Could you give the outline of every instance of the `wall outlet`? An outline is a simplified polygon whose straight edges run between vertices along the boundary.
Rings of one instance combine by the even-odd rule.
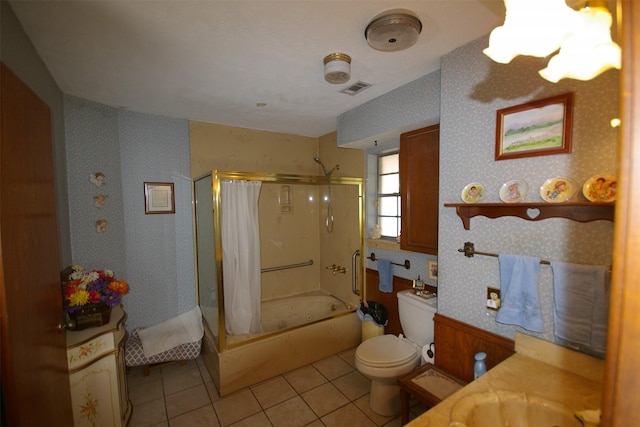
[[[493,310],[499,310],[501,303],[501,292],[499,288],[489,287],[487,289],[487,293],[486,308]]]

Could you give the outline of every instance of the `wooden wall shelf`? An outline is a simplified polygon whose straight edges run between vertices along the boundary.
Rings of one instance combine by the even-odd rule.
[[[514,216],[531,221],[536,221],[551,218],[565,218],[580,222],[586,222],[598,220],[614,221],[614,203],[575,202],[575,203],[476,203],[472,204],[460,203],[445,203],[444,207],[454,207],[466,230],[470,230],[470,218],[477,216],[484,216],[490,218],[496,218],[506,216]]]

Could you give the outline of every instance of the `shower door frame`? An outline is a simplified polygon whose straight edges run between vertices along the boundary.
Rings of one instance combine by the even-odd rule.
[[[218,331],[217,343],[219,352],[223,352],[227,347],[224,300],[224,289],[222,259],[221,214],[221,180],[234,180],[257,181],[286,185],[304,184],[311,185],[356,185],[358,189],[358,247],[362,254],[364,247],[364,232],[363,228],[365,199],[363,188],[363,179],[354,177],[333,177],[310,175],[280,174],[275,173],[211,170],[212,181],[214,241],[218,300]],[[359,256],[358,269],[360,279],[358,286],[361,295],[363,294],[364,280],[364,261]],[[199,298],[199,278],[196,270],[198,298]],[[206,174],[197,179],[203,178],[210,174]]]

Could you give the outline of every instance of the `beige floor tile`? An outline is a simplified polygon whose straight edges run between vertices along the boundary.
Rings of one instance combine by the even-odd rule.
[[[200,357],[199,356],[196,360],[199,369],[204,382],[212,382],[213,380],[206,366]]]
[[[402,426],[401,419],[400,417],[396,417],[387,423],[382,426],[385,427],[400,427]]]
[[[264,412],[260,412],[256,414],[231,425],[230,427],[272,427],[272,425],[268,418]]]
[[[394,419],[394,417],[383,416],[378,414],[371,410],[369,403],[369,396],[368,394],[353,402],[362,412],[378,426],[381,426],[385,425]]]
[[[185,365],[181,365],[179,362],[162,368],[162,376],[165,394],[165,396],[187,389],[191,388],[197,385],[202,384],[203,380],[196,362],[192,360]]]
[[[136,385],[147,382],[151,382],[160,378],[161,378],[161,374],[160,370],[155,370],[150,372],[150,375],[144,377],[144,371],[142,366],[133,367],[127,368],[127,380],[129,385]]]
[[[248,388],[247,388],[222,398],[214,403],[214,408],[223,427],[228,426],[241,420],[260,412],[262,409],[252,393]]]
[[[205,427],[219,427],[219,423],[212,405],[208,405],[203,407],[186,413],[170,420],[169,425],[171,427],[196,427],[200,426]]]
[[[167,415],[170,420],[178,416],[194,410],[211,404],[205,386],[201,383],[200,385],[165,396],[166,403]]]
[[[266,410],[266,414],[274,427],[301,427],[306,425],[317,419],[313,412],[299,396],[297,396],[272,407]]]
[[[324,427],[324,424],[319,420],[317,420],[305,426],[306,427]]]
[[[356,369],[355,362],[355,353],[357,348],[354,348],[347,350],[338,354],[338,358],[339,357],[355,369]]]
[[[313,362],[313,366],[324,376],[328,379],[332,380],[353,371],[354,368],[342,359],[334,355],[314,363]]]
[[[149,426],[157,424],[167,420],[164,398],[136,405],[133,411],[128,427]]]
[[[134,382],[129,382],[128,387],[129,399],[134,406],[150,401],[164,398],[163,384],[161,376],[157,375],[150,381],[138,383]]]
[[[327,382],[327,379],[317,370],[313,366],[309,365],[284,374],[284,377],[298,393],[302,393]]]
[[[213,382],[205,382],[204,384],[206,388],[207,392],[212,403],[218,402],[217,401],[221,398]]]
[[[302,394],[301,396],[307,404],[319,418],[347,404],[351,401],[334,386],[330,383],[326,383]]]
[[[281,376],[277,377],[251,387],[251,390],[257,399],[261,406],[265,409],[296,396],[297,394],[293,387]]]
[[[353,401],[369,393],[371,386],[371,380],[369,379],[358,371],[353,371],[334,380],[331,383],[338,388],[349,400]]]
[[[376,427],[376,424],[371,420],[353,404],[349,404],[321,418],[321,421],[328,427]]]

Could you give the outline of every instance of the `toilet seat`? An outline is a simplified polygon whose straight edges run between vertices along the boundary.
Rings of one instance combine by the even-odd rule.
[[[365,365],[378,368],[391,367],[402,365],[409,362],[416,357],[417,351],[417,347],[410,342],[389,334],[371,338],[360,344],[356,351],[356,358]]]

